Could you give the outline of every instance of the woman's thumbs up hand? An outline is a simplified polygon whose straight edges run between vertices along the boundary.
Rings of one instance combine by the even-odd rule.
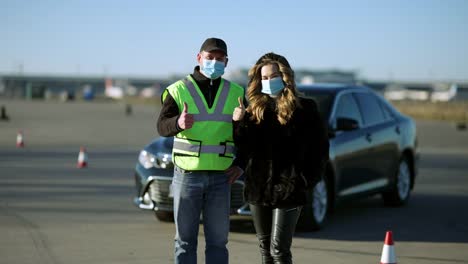
[[[245,114],[245,108],[243,104],[242,98],[240,97],[238,97],[239,106],[236,107],[233,112],[233,121],[238,121],[242,120]]]

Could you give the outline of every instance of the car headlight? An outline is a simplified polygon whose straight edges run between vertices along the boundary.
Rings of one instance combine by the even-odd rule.
[[[168,154],[159,154],[157,158],[157,163],[160,167],[164,169],[173,167],[172,162],[172,156]]]
[[[141,165],[146,169],[148,169],[152,167],[156,167],[156,157],[152,154],[144,150],[142,150],[139,155],[139,157],[138,159]]]
[[[171,154],[163,153],[157,153],[157,156],[154,155],[148,152],[149,151],[142,150],[139,155],[139,163],[146,169],[152,168],[152,167],[156,168],[169,169],[173,167]]]

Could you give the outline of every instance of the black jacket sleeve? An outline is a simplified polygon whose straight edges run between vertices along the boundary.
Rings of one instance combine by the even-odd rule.
[[[179,109],[177,104],[171,95],[168,93],[165,99],[162,103],[161,111],[158,118],[157,125],[157,129],[160,136],[169,137],[174,136],[184,129],[182,129],[179,127],[177,122],[180,115]]]
[[[240,167],[241,169],[245,171],[246,163],[245,148],[245,144],[241,139],[243,134],[245,134],[245,121],[244,123],[245,117],[244,120],[238,121],[232,121],[234,143],[236,148],[236,152],[232,165]],[[248,103],[244,96],[243,103],[246,109]],[[249,114],[246,111],[245,115]]]
[[[245,150],[243,144],[239,141],[239,137],[237,136],[236,135],[236,131],[238,132],[241,121],[233,121],[233,122],[234,142],[236,147],[236,152],[235,157],[232,164],[233,166],[237,166],[241,168],[241,169],[245,171],[246,163],[245,159],[245,155],[243,153]]]
[[[250,152],[249,146],[250,148],[249,138],[253,138],[254,136],[252,133],[250,136],[249,128],[248,122],[250,117],[249,113],[246,112],[243,119],[239,121],[233,121],[233,136],[236,148],[236,156],[232,164],[238,166],[245,171],[247,163],[249,150]]]
[[[312,135],[307,142],[307,149],[311,150],[308,160],[311,161],[308,165],[305,163],[306,178],[308,182],[308,188],[313,188],[318,181],[322,178],[325,171],[326,164],[329,158],[329,147],[328,126],[326,122],[318,110],[317,103],[313,100],[308,100],[305,106],[307,115],[313,123],[313,124],[309,127],[313,129],[310,131]]]

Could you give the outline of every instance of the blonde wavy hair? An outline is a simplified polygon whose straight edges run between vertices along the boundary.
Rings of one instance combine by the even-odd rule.
[[[277,108],[277,120],[283,125],[287,124],[291,118],[296,108],[301,106],[300,105],[298,97],[299,93],[297,89],[294,77],[294,73],[285,57],[271,52],[260,57],[254,66],[250,69],[248,74],[249,80],[247,91],[247,99],[249,103],[247,110],[251,114],[251,118],[257,125],[264,119],[264,113],[270,99],[270,96],[261,92],[262,87],[261,80],[262,80],[261,71],[262,67],[266,65],[277,65],[283,81],[285,83],[285,87],[275,99]]]

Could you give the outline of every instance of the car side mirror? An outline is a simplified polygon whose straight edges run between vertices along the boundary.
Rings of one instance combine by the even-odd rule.
[[[349,131],[354,130],[359,128],[359,125],[357,120],[350,118],[340,117],[336,119],[336,130],[339,131]]]

